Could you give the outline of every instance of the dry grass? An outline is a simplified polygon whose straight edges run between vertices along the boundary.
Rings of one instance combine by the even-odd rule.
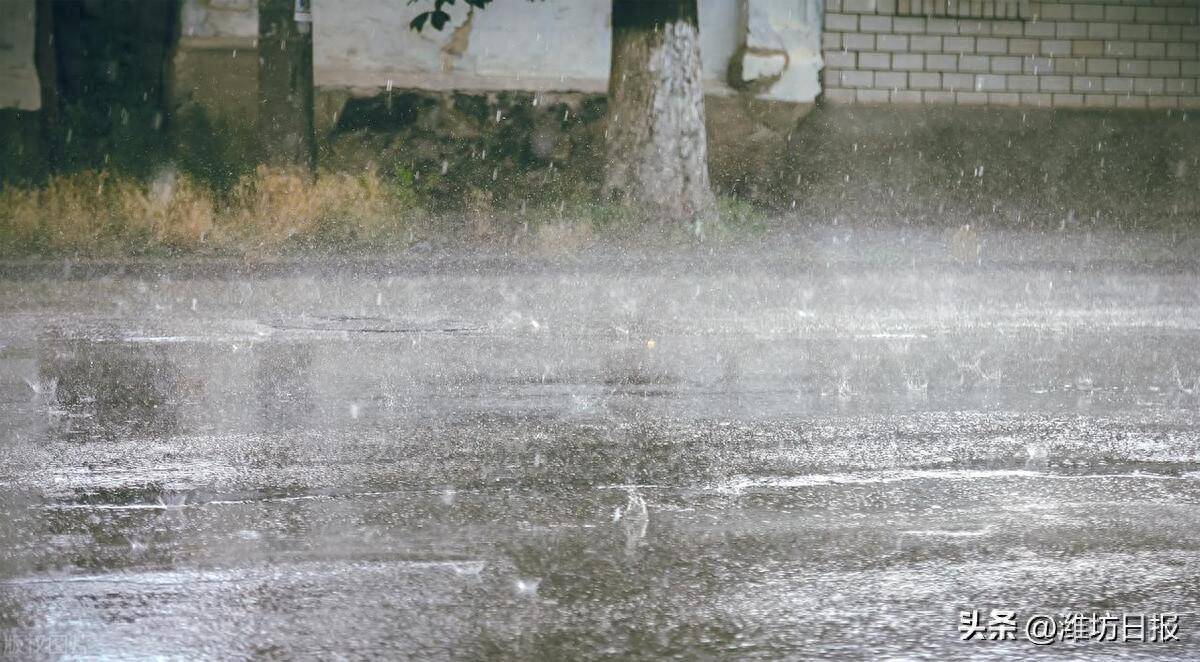
[[[314,181],[298,173],[258,168],[221,197],[185,175],[168,169],[147,183],[101,171],[55,176],[39,187],[0,187],[0,257],[69,255],[101,257],[153,254],[204,254],[269,255],[294,249],[317,250],[394,249],[425,240],[521,247],[544,253],[575,252],[598,240],[647,240],[646,227],[659,228],[627,209],[577,197],[518,211],[497,209],[491,192],[472,188],[465,192],[461,211],[436,217],[425,214],[411,180],[384,178],[372,171],[356,174],[324,172]],[[756,217],[742,205],[722,201],[722,222],[709,230],[712,240],[745,235]]]
[[[54,177],[39,188],[0,188],[0,254],[61,253],[84,253],[95,256],[153,252],[257,252],[282,250],[292,246],[410,243],[424,215],[409,192],[396,189],[376,174],[323,173],[313,182],[298,174],[261,168],[240,180],[231,195],[221,199],[187,177],[167,170],[147,184],[103,172],[86,172]]]
[[[387,243],[391,240],[404,241],[420,216],[419,210],[373,173],[354,175],[343,173],[324,173],[314,183],[297,174],[259,168],[254,175],[242,179],[234,192],[228,214],[233,224],[231,231],[242,244],[271,248],[294,242],[309,243]]]

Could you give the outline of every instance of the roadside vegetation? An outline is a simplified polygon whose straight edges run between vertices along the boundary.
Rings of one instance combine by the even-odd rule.
[[[512,208],[496,208],[490,192],[470,188],[451,207],[422,189],[405,170],[386,175],[370,169],[356,174],[326,171],[313,180],[295,172],[258,167],[225,190],[215,189],[194,177],[169,168],[148,179],[107,171],[84,171],[50,177],[40,184],[0,186],[0,258],[74,255],[97,257],[185,254],[238,255],[316,251],[417,250],[448,243],[522,247],[538,250],[572,250],[596,240],[616,240],[638,234],[642,220],[621,206],[597,203],[594,196],[582,191],[556,199],[547,197]],[[722,222],[709,227],[704,239],[726,239],[763,230],[766,217],[748,204],[727,198],[721,200]],[[694,241],[681,231],[666,241]]]
[[[992,110],[820,107],[800,123],[787,148],[716,160],[713,176],[719,214],[698,236],[686,226],[648,222],[633,208],[603,202],[600,150],[603,105],[593,98],[574,102],[513,94],[490,100],[468,95],[433,98],[398,93],[392,98],[353,100],[323,142],[318,177],[254,166],[253,133],[213,124],[175,125],[188,139],[153,163],[145,150],[93,145],[106,161],[77,163],[66,173],[0,182],[0,258],[86,257],[424,251],[460,245],[565,253],[597,243],[666,243],[680,245],[751,240],[808,227],[839,228],[831,236],[848,237],[849,227],[923,227],[940,233],[953,259],[969,263],[995,249],[980,239],[991,229],[1086,235],[1097,232],[1189,232],[1200,217],[1200,137],[1187,114]],[[32,173],[9,166],[6,173]]]
[[[398,193],[372,172],[356,176],[328,172],[313,183],[295,174],[260,169],[239,179],[233,188],[221,195],[187,175],[166,170],[148,181],[109,172],[86,171],[50,177],[42,186],[7,187],[0,191],[0,252],[7,256],[35,254],[81,254],[111,256],[154,253],[237,253],[277,250],[321,241],[400,240],[410,237],[423,217],[419,206]]]

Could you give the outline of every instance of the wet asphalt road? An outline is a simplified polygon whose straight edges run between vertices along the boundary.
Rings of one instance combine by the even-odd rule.
[[[600,253],[569,260],[468,256],[244,266],[215,263],[0,266],[0,654],[12,659],[598,659],[602,658],[873,659],[1196,659],[1200,576],[1200,265],[1095,241],[1066,259],[1038,238],[990,237],[995,258],[964,266],[947,257],[938,237],[878,236],[860,239],[831,232],[804,245],[647,259]],[[1167,643],[1056,642],[960,641],[960,611],[1039,613],[1181,614],[1178,641]]]

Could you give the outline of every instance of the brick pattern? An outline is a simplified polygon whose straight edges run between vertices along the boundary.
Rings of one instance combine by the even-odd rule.
[[[1007,19],[1030,18],[1031,12],[1032,0],[896,0],[896,15],[908,16],[912,15],[926,16],[998,19]]]
[[[1200,3],[1196,0],[1082,0],[1071,3],[1026,1],[1028,19],[991,19],[942,14],[904,15],[921,0],[827,0],[823,38],[825,100],[834,103],[965,104],[1014,106],[1116,108],[1200,108]],[[980,6],[987,0],[970,0]]]

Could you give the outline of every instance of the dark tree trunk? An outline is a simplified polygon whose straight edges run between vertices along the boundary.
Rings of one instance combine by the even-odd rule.
[[[53,171],[61,166],[62,158],[58,133],[61,127],[58,87],[58,73],[57,60],[53,38],[54,32],[54,12],[52,0],[37,0],[35,7],[35,45],[34,58],[39,81],[41,109],[39,145],[41,159],[48,171]]]
[[[259,92],[258,123],[266,164],[277,167],[301,169],[312,175],[316,164],[316,150],[313,117],[312,30],[302,28],[294,18],[295,0],[260,0],[258,4],[259,18]]]
[[[168,107],[170,99],[167,90],[169,71],[170,53],[175,43],[175,27],[178,20],[175,4],[170,2],[149,2],[137,5],[136,27],[138,56],[137,61],[140,68],[137,79],[145,99],[154,108],[151,128],[162,136],[168,119]]]
[[[715,199],[709,180],[698,26],[697,0],[613,0],[611,73],[608,90],[608,123],[606,131],[605,196],[668,224],[690,224],[697,233],[716,215]]]

